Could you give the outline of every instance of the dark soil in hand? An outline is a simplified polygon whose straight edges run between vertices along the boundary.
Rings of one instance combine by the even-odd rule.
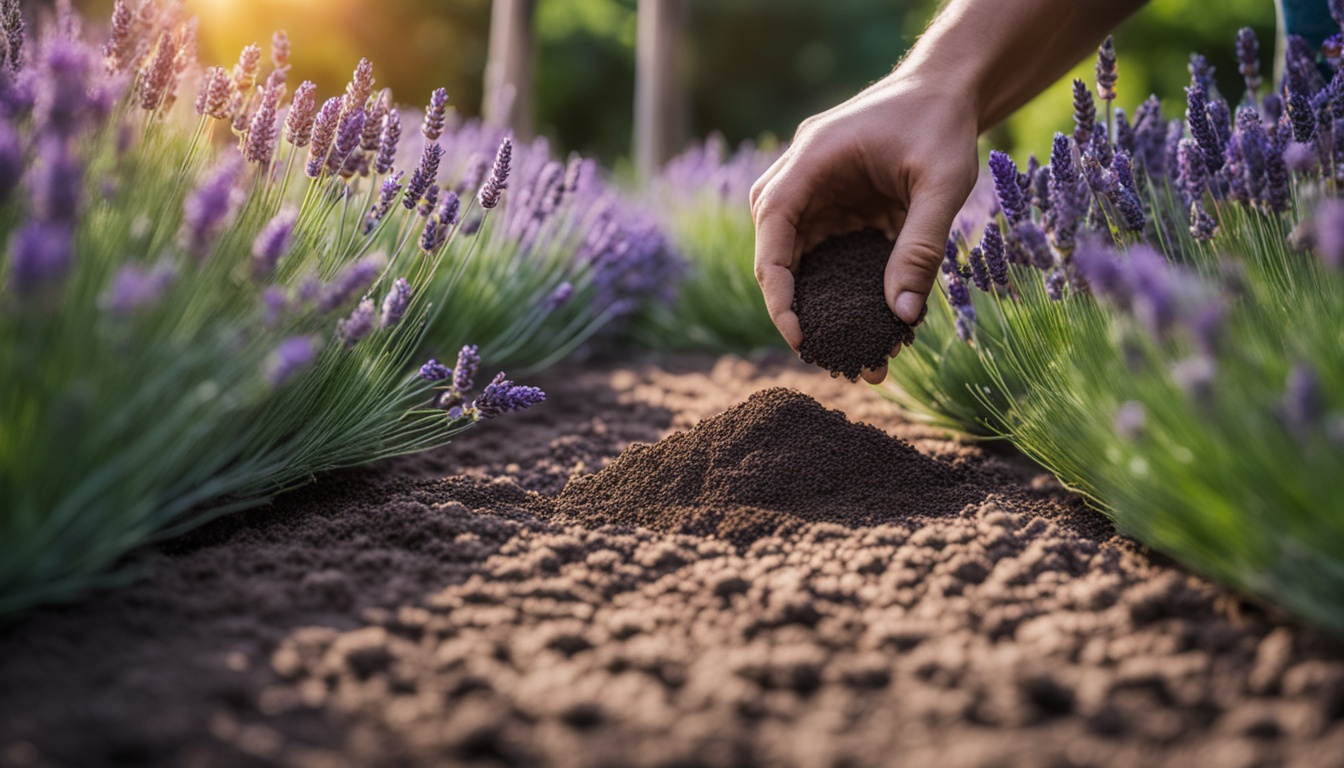
[[[879,230],[867,229],[859,232],[828,239],[803,255],[795,279],[794,310],[798,317],[803,336],[799,351],[802,360],[854,381],[864,369],[882,369],[897,346],[913,344],[914,330],[892,313],[884,296],[884,274],[894,243]]]
[[[1344,751],[1344,649],[1320,634],[1266,614],[1131,543],[1041,472],[1011,456],[947,441],[903,418],[877,396],[797,365],[679,358],[667,364],[561,368],[546,378],[546,405],[470,433],[445,450],[330,476],[265,508],[218,521],[159,551],[145,580],[76,605],[39,610],[0,630],[0,766],[281,766],[600,765],[669,766],[1178,766],[1339,765]]]

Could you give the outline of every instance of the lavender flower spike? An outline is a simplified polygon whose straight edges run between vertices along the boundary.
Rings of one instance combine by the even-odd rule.
[[[352,165],[359,147],[366,117],[364,110],[360,109],[346,114],[341,120],[333,150],[327,161],[327,169],[330,174],[339,173],[346,178],[353,176],[357,167],[357,162]]]
[[[287,209],[282,211],[265,226],[255,239],[252,246],[251,272],[253,279],[260,281],[270,274],[289,247],[297,219],[297,210]]]
[[[277,82],[268,82],[262,97],[262,102],[249,126],[245,148],[245,159],[249,162],[258,164],[264,169],[269,168],[274,156],[274,150],[277,137],[276,118],[283,87]]]
[[[266,372],[267,381],[274,387],[279,387],[316,361],[319,350],[319,344],[314,338],[307,336],[295,336],[282,340],[269,357]]]
[[[260,70],[261,50],[255,43],[244,48],[240,55],[239,63],[234,68],[232,78],[233,91],[244,95],[254,87]]]
[[[986,226],[983,233],[980,246],[988,272],[993,283],[1002,287],[1007,287],[1009,283],[1009,274],[1005,251],[1005,244],[997,222],[989,222]]]
[[[1108,35],[1099,50],[1095,68],[1098,98],[1107,102],[1113,102],[1116,97],[1116,85],[1118,78],[1118,71],[1117,60],[1113,38]]]
[[[464,393],[471,390],[481,362],[478,347],[474,345],[466,345],[459,352],[456,364],[452,376],[452,388],[459,393]]]
[[[1313,236],[1318,256],[1327,267],[1336,270],[1344,270],[1344,200],[1326,197],[1317,207],[1313,223]]]
[[[344,348],[348,350],[352,348],[373,330],[375,322],[375,307],[372,299],[364,298],[352,312],[350,316],[338,322],[338,336],[344,341]]]
[[[385,330],[395,327],[402,319],[409,305],[412,295],[409,283],[405,278],[398,278],[382,303],[382,310],[380,322],[381,328]]]
[[[216,234],[232,216],[239,201],[236,183],[242,166],[236,154],[215,168],[187,198],[184,204],[184,218],[181,236],[183,247],[202,259],[206,256]]]
[[[1212,239],[1217,231],[1218,224],[1206,210],[1200,200],[1196,200],[1191,204],[1190,213],[1190,234],[1196,241],[1206,242]]]
[[[167,266],[149,270],[133,265],[125,265],[115,274],[107,292],[100,300],[100,305],[104,310],[117,315],[124,315],[137,310],[151,307],[159,302],[171,284],[174,276],[172,269]]]
[[[318,298],[318,310],[324,313],[330,312],[345,304],[353,297],[362,293],[369,288],[383,268],[385,257],[380,253],[376,253],[347,266],[333,281],[324,288]]]
[[[341,100],[338,96],[327,100],[317,115],[313,126],[306,173],[312,179],[319,178],[326,166],[340,121]]]
[[[430,143],[438,140],[442,134],[444,128],[446,107],[448,100],[448,94],[445,88],[439,88],[432,93],[429,106],[425,113],[424,119],[421,128],[421,132]]]
[[[448,379],[453,375],[453,371],[432,357],[419,369],[418,377],[427,381],[442,381]]]
[[[357,110],[361,111],[365,110],[373,89],[374,79],[372,73],[372,63],[365,58],[360,60],[353,74],[351,82],[347,86],[346,93],[342,102],[341,118],[344,118]]]
[[[296,90],[286,119],[284,136],[285,140],[295,147],[303,148],[308,146],[312,137],[314,120],[316,116],[316,85],[310,81],[304,81]]]
[[[1012,227],[1026,219],[1027,215],[1027,203],[1018,182],[1018,168],[1008,155],[998,150],[990,152],[989,165],[999,203],[1005,217]]]
[[[1292,125],[1294,140],[1300,143],[1308,143],[1314,138],[1317,125],[1315,113],[1306,94],[1299,90],[1290,90],[1288,94],[1287,109]]]
[[[13,235],[9,244],[9,278],[13,287],[21,293],[27,293],[62,280],[69,270],[73,260],[73,234],[67,225],[35,221],[28,222]]]
[[[114,74],[127,68],[134,53],[135,42],[134,37],[134,14],[127,0],[116,0],[112,16],[108,42],[101,48],[109,74]]]
[[[980,291],[989,291],[991,287],[991,280],[982,249],[978,246],[971,249],[968,256],[973,282]]]
[[[393,169],[401,135],[401,123],[399,111],[394,107],[388,109],[382,120],[381,135],[375,163],[375,171],[380,175],[390,173]]]
[[[386,178],[382,185],[378,200],[374,203],[366,217],[362,229],[362,234],[368,235],[388,213],[402,189],[401,181],[404,176],[404,172],[400,172]]]
[[[1073,136],[1076,145],[1081,148],[1090,144],[1096,123],[1096,110],[1092,95],[1090,91],[1082,80],[1076,78],[1073,82],[1073,99],[1075,128]]]
[[[1261,83],[1259,57],[1259,43],[1254,31],[1248,27],[1242,27],[1236,35],[1236,51],[1239,62],[1239,70],[1245,82],[1248,95],[1252,104],[1256,104],[1258,100],[1258,93]]]
[[[1199,145],[1204,155],[1210,175],[1216,174],[1223,165],[1223,149],[1208,115],[1208,106],[1206,94],[1202,87],[1193,86],[1186,89],[1187,95],[1187,108],[1186,115],[1191,135]]]
[[[470,406],[476,420],[489,419],[511,411],[522,410],[545,400],[545,394],[539,388],[519,385],[504,378],[504,373],[499,373]]]
[[[436,185],[439,167],[444,151],[443,146],[433,142],[425,147],[419,164],[413,172],[406,188],[403,204],[407,210],[414,210],[429,189]]]
[[[507,183],[510,170],[512,151],[512,140],[506,136],[500,144],[490,178],[483,185],[478,195],[478,199],[482,207],[486,209],[493,209],[499,204],[502,193],[507,187]],[[1014,185],[1016,180],[1014,176]]]

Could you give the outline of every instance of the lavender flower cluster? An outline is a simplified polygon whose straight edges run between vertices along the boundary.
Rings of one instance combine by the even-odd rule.
[[[435,383],[437,393],[433,402],[434,407],[445,410],[451,420],[467,418],[477,421],[493,418],[507,412],[522,410],[545,400],[545,394],[539,388],[515,384],[500,372],[469,405],[465,400],[473,386],[481,363],[478,347],[469,344],[460,350],[454,367],[450,368],[432,358],[421,367],[419,374],[421,379]]]

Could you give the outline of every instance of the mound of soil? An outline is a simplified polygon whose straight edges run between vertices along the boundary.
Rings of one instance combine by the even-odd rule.
[[[746,402],[652,445],[633,445],[597,474],[574,478],[558,496],[559,508],[583,523],[639,525],[657,530],[715,536],[743,545],[767,535],[782,535],[811,523],[832,522],[854,527],[900,521],[914,515],[932,517],[953,514],[984,497],[984,489],[965,487],[963,473],[918,452],[907,443],[870,425],[851,422],[841,411],[828,410],[808,395],[782,387],[754,393]]]
[[[884,292],[884,274],[894,243],[879,230],[866,229],[859,232],[828,239],[803,255],[795,281],[794,310],[798,317],[803,336],[799,352],[802,359],[853,381],[866,369],[880,369],[886,366],[889,355],[899,346],[913,344],[915,330],[894,315],[886,302]]]

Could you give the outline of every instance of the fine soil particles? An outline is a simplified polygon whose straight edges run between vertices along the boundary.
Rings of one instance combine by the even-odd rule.
[[[541,407],[468,433],[447,449],[331,475],[264,508],[219,520],[150,554],[143,579],[74,605],[39,609],[0,629],[0,766],[438,766],[442,765],[983,766],[1338,766],[1344,753],[1344,648],[1329,638],[1252,605],[1128,541],[1046,475],[1004,449],[948,442],[872,394],[787,359],[681,358],[560,368],[541,381],[550,398]]]
[[[895,243],[879,230],[867,229],[855,233],[827,239],[802,256],[795,279],[794,308],[803,334],[799,352],[803,360],[855,381],[864,369],[884,369],[889,357],[899,346],[913,344],[914,330],[893,314],[886,301],[884,291],[884,273]]]

